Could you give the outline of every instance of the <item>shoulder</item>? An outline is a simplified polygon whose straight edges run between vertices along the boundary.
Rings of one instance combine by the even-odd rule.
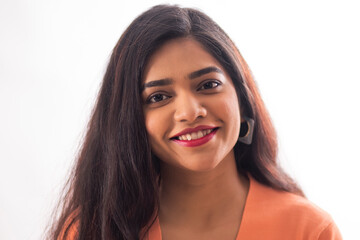
[[[291,239],[341,239],[339,232],[331,216],[326,212],[305,198],[292,193],[276,190],[270,187],[261,184],[250,178],[250,189],[246,209],[249,219],[253,221],[261,224],[273,234],[274,231],[281,232],[282,236],[288,234],[288,236],[298,236],[300,237]],[[329,238],[332,234],[336,238]]]
[[[263,205],[264,207],[267,206],[267,209],[272,209],[272,211],[280,215],[285,214],[289,217],[299,218],[303,218],[311,222],[327,222],[331,220],[331,216],[326,212],[316,205],[304,197],[295,194],[274,189],[256,182],[252,184],[254,184],[257,189],[256,194],[256,203]]]

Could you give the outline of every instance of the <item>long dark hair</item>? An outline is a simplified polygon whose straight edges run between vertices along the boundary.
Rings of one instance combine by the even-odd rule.
[[[239,142],[235,146],[235,154],[238,171],[250,173],[256,180],[272,188],[303,195],[302,191],[289,176],[284,173],[277,163],[277,140],[273,125],[258,91],[250,70],[235,45],[221,28],[210,18],[198,10],[167,5],[160,5],[152,8],[137,17],[125,31],[113,50],[98,97],[76,165],[68,184],[68,189],[62,201],[60,218],[53,225],[49,238],[58,239],[66,236],[72,226],[76,226],[78,239],[138,239],[141,233],[157,217],[159,184],[159,159],[152,155],[145,126],[141,96],[141,85],[145,67],[150,56],[167,41],[175,38],[190,37],[198,42],[216,59],[220,62],[233,81],[239,101],[246,115],[255,120],[255,124],[252,145],[245,145]]]

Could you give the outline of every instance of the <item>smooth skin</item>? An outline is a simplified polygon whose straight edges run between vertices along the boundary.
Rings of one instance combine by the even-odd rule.
[[[249,183],[248,179],[237,172],[233,148],[239,136],[241,118],[239,102],[231,79],[219,62],[208,53],[198,42],[191,38],[179,38],[166,43],[152,55],[146,68],[143,81],[144,89],[142,93],[146,127],[153,153],[159,157],[161,170],[162,182],[160,196],[159,218],[163,240],[192,239],[213,239],[234,240],[237,235],[241,221],[248,191]],[[187,128],[193,128],[200,125],[206,125],[218,128],[217,132],[209,142],[196,147],[188,147],[180,145],[171,139],[176,134]],[[201,74],[200,69],[212,69]]]

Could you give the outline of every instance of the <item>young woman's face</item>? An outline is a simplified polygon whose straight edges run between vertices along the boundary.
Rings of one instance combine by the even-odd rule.
[[[180,38],[168,42],[155,52],[150,59],[145,71],[143,83],[144,88],[142,95],[144,103],[143,107],[147,131],[153,153],[165,164],[193,171],[207,171],[216,167],[222,160],[231,155],[239,134],[240,126],[240,110],[237,96],[231,79],[219,62],[215,59],[196,41],[190,38]]]

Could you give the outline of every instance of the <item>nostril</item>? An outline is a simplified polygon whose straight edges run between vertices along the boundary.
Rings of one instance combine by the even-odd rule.
[[[199,104],[195,101],[191,101],[190,103],[182,103],[176,110],[174,115],[174,119],[177,121],[182,122],[192,122],[198,119],[204,118],[207,114],[207,112],[206,108]]]

